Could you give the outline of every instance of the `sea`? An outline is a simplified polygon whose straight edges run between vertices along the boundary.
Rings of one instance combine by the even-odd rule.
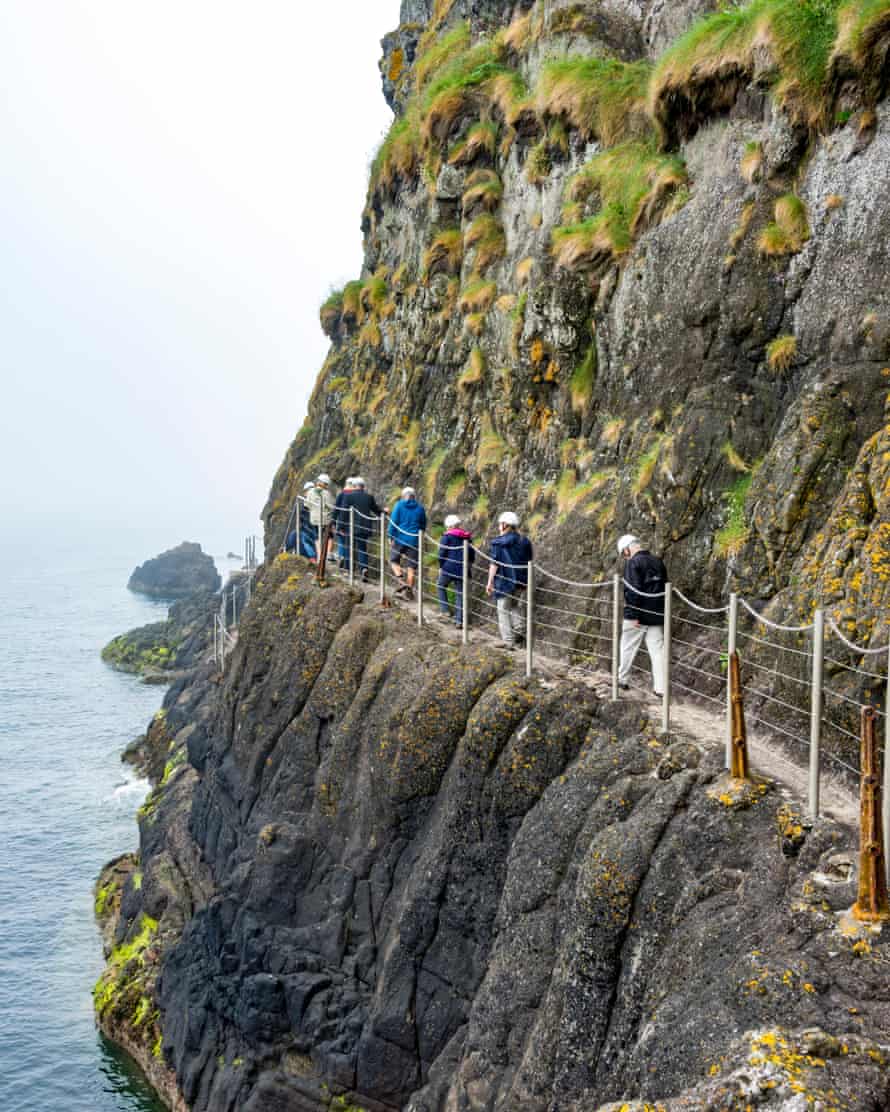
[[[124,536],[107,543],[0,545],[0,1111],[14,1112],[161,1112],[162,1108],[135,1064],[103,1038],[95,1026],[91,991],[103,967],[101,940],[93,915],[93,884],[102,866],[113,857],[137,847],[136,813],[149,786],[120,761],[121,749],[144,730],[163,698],[163,689],[109,669],[100,659],[101,647],[120,632],[166,617],[166,605],[126,591],[126,583],[134,566],[183,538],[147,539]],[[217,566],[224,578],[236,562],[217,557]]]

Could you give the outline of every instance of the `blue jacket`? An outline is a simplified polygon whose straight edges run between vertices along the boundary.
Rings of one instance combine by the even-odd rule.
[[[497,598],[510,595],[527,586],[527,565],[533,558],[532,545],[528,538],[511,530],[492,539],[490,543],[489,553],[492,559],[497,562],[494,583],[494,593]]]
[[[426,528],[427,520],[425,511],[422,505],[413,498],[409,500],[399,500],[394,507],[391,516],[388,534],[396,543],[414,548],[418,547],[418,533]]]
[[[461,528],[454,528],[444,533],[440,540],[438,555],[441,574],[446,577],[461,580],[463,575],[463,541],[472,542],[472,535]],[[468,555],[468,567],[472,567],[475,555],[473,548],[469,546]]]

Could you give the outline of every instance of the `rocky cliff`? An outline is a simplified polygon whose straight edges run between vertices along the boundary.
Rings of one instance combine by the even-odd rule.
[[[844,916],[855,896],[855,835],[825,819],[808,828],[776,787],[765,782],[740,796],[727,790],[720,771],[720,748],[658,739],[632,705],[603,703],[587,688],[523,678],[505,653],[444,647],[405,616],[343,587],[320,591],[299,559],[281,556],[263,575],[223,685],[210,676],[169,693],[151,739],[167,766],[140,816],[141,860],[111,865],[96,894],[108,926],[110,962],[95,994],[102,1027],[138,1055],[172,1107],[214,1112],[338,1108],[437,1110],[591,1110],[610,1105],[695,1109],[824,1107],[864,1110],[890,1107],[885,1045],[890,1037],[885,941]]]
[[[146,741],[156,786],[140,815],[140,857],[111,865],[96,893],[110,956],[95,997],[102,1028],[136,1054],[172,1107],[214,1112],[354,1108],[419,1112],[627,1109],[888,1109],[886,940],[849,920],[857,861],[854,832],[824,819],[807,826],[778,786],[765,782],[738,796],[720,778],[721,738],[660,740],[635,708],[604,703],[581,682],[523,678],[499,651],[447,646],[356,590],[315,588],[299,558],[281,556],[263,570],[223,679],[206,667],[172,687]],[[383,86],[397,118],[372,168],[364,214],[365,270],[320,310],[332,343],[305,420],[275,479],[266,511],[266,552],[275,552],[301,481],[323,468],[340,477],[360,471],[384,494],[412,479],[437,520],[458,509],[480,534],[503,505],[520,509],[550,566],[591,578],[613,568],[613,539],[628,526],[647,535],[702,602],[737,587],[778,617],[808,617],[821,602],[858,642],[887,641],[890,324],[890,113],[886,101],[890,15],[885,0],[761,0],[709,14],[709,3],[404,0],[401,26],[384,40]]]
[[[128,589],[157,598],[168,599],[183,599],[198,592],[219,590],[222,582],[212,557],[202,551],[200,544],[192,542],[183,543],[147,561],[134,570],[128,582]]]

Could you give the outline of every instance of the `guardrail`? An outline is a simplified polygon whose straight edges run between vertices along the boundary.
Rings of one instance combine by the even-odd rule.
[[[854,644],[826,610],[817,607],[811,622],[793,626],[770,621],[748,600],[733,592],[724,606],[703,607],[670,582],[663,592],[647,597],[663,600],[664,644],[662,671],[655,677],[634,660],[626,681],[632,689],[661,687],[661,730],[671,732],[672,703],[678,698],[709,706],[725,720],[725,765],[732,768],[732,695],[729,662],[734,652],[740,654],[747,720],[791,748],[799,750],[808,765],[808,813],[815,818],[820,814],[821,772],[826,761],[844,775],[859,778],[862,770],[846,759],[854,744],[858,753],[860,717],[865,707],[883,724],[886,757],[886,729],[890,707],[890,645],[872,648]],[[521,592],[516,629],[524,629],[525,673],[533,675],[537,656],[565,659],[576,666],[609,673],[612,698],[618,700],[624,587],[622,576],[588,582],[566,579],[534,560],[527,567],[528,588]],[[387,568],[387,513],[370,519],[351,507],[333,538],[340,571],[352,585],[359,579],[375,586],[381,603],[387,599],[387,583],[396,581]],[[496,605],[486,590],[489,568],[497,563],[487,552],[464,541],[460,595],[452,581],[445,593],[448,610],[461,612],[461,641],[468,644],[471,628],[499,634]],[[422,531],[417,536],[418,564],[414,601],[418,626],[428,624],[428,608],[442,606],[438,585],[438,541]],[[886,843],[890,843],[890,760],[883,760],[882,824]],[[299,526],[302,498],[297,498],[288,522]]]

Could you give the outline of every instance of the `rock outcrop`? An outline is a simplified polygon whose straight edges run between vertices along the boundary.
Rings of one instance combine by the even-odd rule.
[[[740,799],[722,789],[719,738],[712,749],[677,740],[668,750],[632,706],[605,704],[583,686],[524,679],[507,654],[446,648],[398,612],[381,612],[371,598],[345,588],[318,589],[299,558],[281,557],[262,576],[222,687],[208,674],[170,691],[154,741],[166,769],[140,816],[140,871],[124,880],[119,897],[109,967],[96,992],[101,1024],[159,1074],[168,1100],[194,1110],[407,1109],[580,1110],[639,1100],[672,1108],[795,1107],[794,1099],[856,1109],[886,1108],[890,1092],[885,1060],[890,1018],[884,985],[887,942],[844,917],[855,896],[855,834],[827,820],[789,832],[789,803],[769,782]]]
[[[166,620],[131,630],[112,639],[102,650],[102,659],[119,671],[141,675],[148,682],[167,683],[175,676],[196,667],[212,643],[214,615],[219,611],[220,596],[208,588],[199,590],[171,606]]]
[[[128,582],[128,590],[163,599],[181,599],[202,591],[218,591],[221,585],[221,579],[211,556],[203,552],[199,543],[185,542],[156,556],[135,569]]]

